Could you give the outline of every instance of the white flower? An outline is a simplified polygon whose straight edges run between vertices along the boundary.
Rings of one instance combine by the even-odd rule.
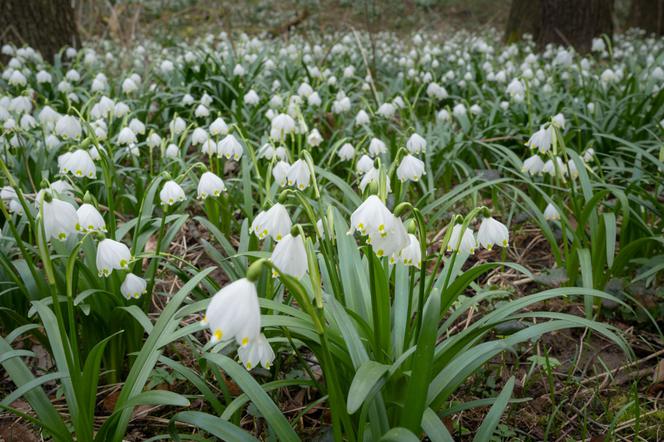
[[[94,178],[96,175],[96,168],[93,160],[88,151],[80,149],[73,152],[61,155],[58,159],[60,164],[60,172],[64,174],[67,173],[71,173],[78,178],[83,177]]]
[[[260,308],[255,284],[246,278],[242,278],[224,287],[213,296],[206,311],[203,323],[207,324],[212,334],[212,342],[215,343],[224,340],[235,339],[238,344],[245,347],[257,340],[260,333],[261,321]]]
[[[302,236],[300,235],[294,237],[289,233],[282,238],[277,244],[274,249],[271,256],[271,261],[281,272],[294,277],[300,280],[308,270],[306,250]],[[273,277],[277,277],[278,273],[273,270]]]
[[[526,143],[526,145],[532,149],[538,149],[540,153],[545,153],[551,148],[554,134],[552,126],[542,126],[538,131],[534,133]]]
[[[360,110],[357,114],[355,120],[355,124],[359,126],[360,125],[365,125],[369,124],[370,120],[370,118],[368,114],[364,110]]]
[[[363,236],[374,232],[383,233],[390,231],[396,218],[385,205],[377,195],[370,195],[353,213],[350,220],[351,228],[349,232],[351,234],[355,231],[359,231]]]
[[[259,158],[264,158],[268,160],[272,160],[272,159],[275,155],[275,150],[274,146],[270,143],[265,143],[259,150],[257,156]]]
[[[368,150],[370,155],[373,157],[383,154],[387,152],[387,148],[384,142],[377,138],[372,138],[370,142]]]
[[[551,122],[557,127],[564,130],[566,121],[564,115],[561,113],[559,113],[552,117]]]
[[[244,101],[247,105],[251,105],[252,106],[258,104],[259,100],[259,97],[257,93],[252,89],[244,96]]]
[[[96,208],[90,204],[84,202],[77,211],[78,221],[76,226],[76,230],[84,232],[106,232],[105,222],[102,216]]]
[[[443,87],[434,82],[428,84],[426,92],[428,96],[441,100],[447,98],[448,94],[447,90]]]
[[[390,228],[382,231],[379,230],[370,232],[367,239],[367,243],[371,245],[374,252],[378,257],[388,256],[391,257],[398,253],[409,244],[409,240],[407,232],[401,220],[392,214],[393,219],[390,223]]]
[[[165,151],[165,156],[169,158],[177,158],[179,155],[179,149],[177,145],[170,143],[167,147]]]
[[[226,135],[228,132],[228,127],[224,120],[220,117],[216,119],[210,124],[209,129],[210,134],[214,136],[222,135]]]
[[[278,241],[282,239],[285,235],[289,234],[292,226],[292,223],[285,207],[279,203],[275,203],[269,210],[260,212],[253,221],[251,226],[251,230],[259,239],[263,239],[269,235],[275,240]]]
[[[398,177],[401,182],[408,180],[417,182],[421,177],[421,176],[426,174],[425,170],[425,166],[424,162],[413,156],[409,154],[403,158],[398,167],[396,172]]]
[[[562,178],[567,175],[567,170],[564,163],[560,157],[556,156],[553,160],[550,159],[544,163],[544,165],[542,168],[542,173],[547,173],[551,176],[555,176],[557,171],[558,172]],[[556,161],[557,165],[557,170],[556,169],[556,164],[554,164],[554,160]]]
[[[592,40],[592,44],[591,51],[594,52],[603,52],[606,48],[605,41],[601,38],[593,38]]]
[[[396,111],[396,110],[395,106],[391,103],[383,103],[382,106],[381,104],[375,113],[387,119],[389,119],[393,117]]]
[[[466,115],[467,111],[466,106],[462,103],[456,104],[453,108],[452,112],[455,117],[460,118]]]
[[[309,134],[307,138],[307,140],[308,144],[314,147],[316,147],[320,145],[323,140],[322,136],[318,130],[314,128]]]
[[[412,234],[408,234],[408,238],[409,242],[405,247],[400,250],[396,258],[393,254],[392,262],[398,261],[407,266],[414,266],[419,269],[421,266],[421,248],[420,243],[416,236]]]
[[[347,161],[353,158],[355,154],[355,149],[352,144],[348,143],[344,143],[338,151],[337,154],[341,160],[346,161]],[[371,160],[372,162],[372,166],[373,164],[373,160]]]
[[[361,173],[365,173],[369,171],[373,168],[374,168],[374,160],[370,157],[367,155],[363,155],[357,163],[356,167],[357,171]]]
[[[473,254],[477,247],[477,243],[474,236],[473,232],[470,228],[466,228],[462,236],[461,232],[462,224],[456,224],[453,229],[448,242],[447,250],[450,251]]]
[[[183,189],[178,183],[173,180],[168,180],[163,186],[159,194],[161,202],[164,205],[172,206],[178,202],[184,201],[186,197]]]
[[[558,211],[554,205],[550,203],[549,203],[545,209],[544,214],[544,219],[548,221],[555,221],[560,220],[560,215]]]
[[[197,117],[205,118],[205,117],[209,116],[210,112],[208,108],[204,105],[203,104],[199,104],[196,108],[193,114]]]
[[[242,76],[245,74],[245,70],[244,68],[241,64],[237,64],[234,68],[233,73],[233,75],[238,76]]]
[[[134,81],[130,78],[126,78],[123,82],[121,87],[123,92],[124,93],[128,95],[134,92],[138,89],[138,87]]]
[[[169,129],[172,135],[178,135],[182,133],[186,128],[186,123],[182,118],[178,117],[174,118],[169,124]]]
[[[200,179],[197,190],[199,198],[204,199],[210,196],[218,197],[221,193],[226,190],[225,184],[222,179],[213,173],[208,171],[203,174]]]
[[[317,92],[314,92],[307,97],[307,102],[309,106],[316,107],[320,106],[322,102],[321,98]]]
[[[586,161],[586,163],[591,161],[595,154],[595,152],[593,148],[587,148],[583,154],[582,158],[585,163]],[[664,119],[663,122],[661,123],[664,123]]]
[[[50,202],[44,199],[43,204],[43,211],[42,216],[45,234],[47,239],[53,238],[63,241],[71,235],[76,233],[76,227],[79,222],[77,212],[73,205],[65,201],[60,200],[56,198],[52,198]]]
[[[63,115],[57,122],[55,126],[55,131],[57,135],[63,138],[77,139],[80,138],[82,131],[81,125],[78,119],[75,117],[67,115]]]
[[[294,133],[296,130],[296,122],[290,115],[282,113],[276,116],[272,119],[271,124],[270,138],[274,140],[283,140],[286,136],[286,135]]]
[[[263,368],[268,369],[270,368],[272,363],[275,358],[275,354],[272,348],[263,334],[261,332],[256,339],[251,342],[245,347],[240,347],[238,350],[238,355],[241,361],[247,370],[257,367],[259,363]]]
[[[118,135],[117,142],[120,144],[129,145],[137,143],[137,139],[136,136],[133,131],[129,127],[125,127],[120,131]]]
[[[209,140],[208,139],[208,134],[204,129],[200,128],[195,128],[192,134],[192,144],[195,145],[202,144]]]
[[[304,190],[309,186],[311,174],[307,162],[301,159],[299,159],[290,166],[287,176],[287,182],[289,186],[294,185],[300,190]]]
[[[411,154],[418,154],[426,150],[427,143],[425,139],[418,134],[414,132],[409,138],[406,143],[406,147]]]
[[[507,247],[509,242],[509,232],[506,226],[492,217],[483,218],[483,219],[480,225],[477,236],[477,242],[483,247],[491,251],[493,245],[498,245],[502,247]]]
[[[272,170],[272,174],[276,182],[281,186],[285,186],[287,183],[287,178],[291,165],[284,161],[280,159],[274,166]]]
[[[8,81],[10,85],[15,86],[24,86],[27,84],[27,80],[25,76],[18,70],[14,70],[10,76],[10,77]]]
[[[540,155],[535,154],[524,161],[522,168],[522,172],[526,172],[532,175],[540,174],[544,166],[544,161],[538,156]]]
[[[219,156],[223,156],[227,159],[231,159],[238,161],[241,157],[243,153],[243,149],[242,146],[235,137],[231,133],[221,140],[218,144],[217,149],[217,153]]]
[[[96,264],[99,276],[108,277],[113,270],[124,270],[128,268],[129,263],[131,260],[131,254],[129,248],[123,243],[107,238],[99,242],[96,257]]]
[[[122,295],[127,299],[137,299],[147,292],[147,281],[144,279],[135,275],[132,273],[128,273],[125,278],[120,288]]]
[[[436,117],[437,121],[442,122],[447,122],[451,121],[451,117],[449,111],[446,109],[441,109],[436,115]]]

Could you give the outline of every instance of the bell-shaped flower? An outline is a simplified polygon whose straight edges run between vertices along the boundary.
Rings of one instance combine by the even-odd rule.
[[[251,226],[251,230],[259,239],[263,239],[269,235],[275,240],[278,241],[282,239],[285,235],[289,234],[292,226],[291,220],[285,207],[279,203],[275,203],[269,210],[260,212],[253,221]]]
[[[63,115],[57,122],[55,126],[55,133],[62,138],[69,139],[76,139],[80,138],[82,131],[81,125],[79,121],[76,117],[68,115]]]
[[[125,278],[120,288],[122,295],[127,299],[137,299],[147,292],[147,281],[144,279],[131,273],[128,273]]]
[[[267,340],[263,334],[259,333],[258,337],[247,345],[246,347],[240,347],[238,350],[238,357],[248,371],[256,367],[260,364],[264,369],[270,369],[271,365],[275,358],[275,353]]]
[[[59,160],[61,173],[70,173],[76,177],[80,177],[95,178],[96,174],[96,168],[93,160],[88,151],[81,149],[75,151],[62,156],[62,161]]]
[[[559,213],[557,209],[553,204],[549,203],[546,207],[544,213],[544,219],[548,221],[557,221],[561,218]]]
[[[320,133],[317,129],[314,128],[309,134],[307,137],[307,142],[310,146],[315,147],[319,146],[322,143],[323,139]]]
[[[183,189],[178,183],[173,180],[168,180],[163,186],[159,194],[161,202],[161,204],[165,205],[172,206],[177,203],[184,201],[186,197]]]
[[[544,167],[544,163],[539,155],[535,154],[524,161],[522,168],[522,172],[526,172],[532,175],[541,174]]]
[[[341,160],[346,161],[350,160],[354,157],[355,153],[355,149],[352,144],[348,143],[344,143],[338,151],[337,154]]]
[[[367,112],[363,110],[360,110],[357,114],[355,118],[355,124],[359,126],[369,124],[370,120],[370,118]]]
[[[84,202],[77,211],[78,223],[75,230],[87,233],[90,232],[106,232],[106,227],[104,219],[97,209],[92,205]]]
[[[447,248],[448,251],[460,252],[464,253],[473,254],[478,246],[473,232],[470,228],[466,228],[462,234],[462,224],[456,224],[453,228],[452,232],[450,236]]]
[[[219,156],[223,156],[227,159],[232,159],[238,162],[244,152],[242,146],[236,138],[231,134],[229,134],[220,141],[217,147],[217,153]]]
[[[373,157],[383,154],[387,152],[387,147],[385,143],[377,138],[372,138],[370,142],[368,150],[370,155]]]
[[[380,177],[380,172],[378,168],[373,167],[367,171],[362,178],[359,185],[361,192],[364,192],[366,188],[369,184],[374,183],[378,184]],[[391,192],[391,183],[389,178],[386,174],[386,189],[388,193]]]
[[[538,149],[540,153],[545,153],[550,150],[552,145],[554,132],[552,126],[542,126],[539,130],[532,135],[526,143],[527,146],[532,149]]]
[[[225,135],[228,133],[228,127],[224,120],[220,116],[210,124],[209,129],[210,134],[214,136]]]
[[[397,254],[410,243],[407,232],[401,220],[392,214],[392,219],[389,224],[389,228],[369,232],[367,243],[371,244],[374,253],[379,257],[387,256],[391,257]]]
[[[246,278],[242,278],[224,287],[212,297],[205,314],[203,321],[210,329],[213,343],[233,339],[242,347],[246,347],[258,339],[261,327],[261,315],[257,292],[255,284]]]
[[[308,270],[307,257],[304,241],[301,235],[293,236],[289,233],[282,238],[277,244],[274,249],[271,256],[271,260],[276,267],[283,273],[294,277],[298,279],[302,278]],[[272,277],[277,277],[278,273],[273,270]]]
[[[398,177],[401,182],[407,181],[411,181],[418,182],[422,175],[426,174],[425,170],[425,166],[424,162],[417,158],[412,155],[408,154],[403,158],[398,167],[396,172]]]
[[[124,127],[119,133],[117,139],[118,144],[129,145],[137,143],[137,137],[130,127]]]
[[[304,190],[309,186],[310,182],[311,175],[310,170],[305,160],[300,159],[293,163],[290,167],[287,176],[287,182],[289,186],[296,186],[300,190]]]
[[[43,209],[42,216],[45,234],[47,239],[54,238],[62,241],[65,240],[71,235],[76,233],[76,227],[79,221],[77,212],[73,205],[65,201],[53,197],[49,202],[46,197],[43,202]]]
[[[369,171],[374,168],[374,161],[372,158],[365,154],[359,159],[356,165],[356,170],[360,173],[365,173]]]
[[[406,146],[408,150],[411,154],[418,154],[426,151],[427,141],[417,133],[413,133],[407,141]]]
[[[272,119],[271,124],[270,138],[274,140],[283,140],[286,136],[290,134],[295,133],[296,129],[296,122],[290,115],[282,113],[276,116]]]
[[[96,260],[96,264],[99,276],[108,277],[113,270],[126,270],[131,260],[131,253],[128,247],[123,243],[107,238],[100,241],[97,248]]]
[[[419,241],[416,236],[412,234],[408,234],[408,239],[409,241],[407,245],[399,251],[398,255],[392,255],[396,258],[392,262],[397,261],[407,266],[414,266],[419,269],[421,266],[422,257],[421,254],[421,246]]]
[[[287,182],[288,173],[291,167],[291,165],[284,161],[278,161],[274,166],[272,170],[272,174],[276,182],[281,186],[286,186]]]
[[[351,214],[351,226],[349,235],[358,230],[363,236],[375,232],[386,232],[390,230],[395,220],[394,216],[377,195],[371,195]]]
[[[203,129],[199,127],[200,128],[195,128],[193,132],[192,133],[192,138],[191,143],[194,145],[202,144],[206,142],[206,140],[207,142],[209,137],[207,132]]]
[[[203,174],[200,179],[197,190],[198,198],[203,199],[207,198],[209,196],[217,197],[221,195],[222,192],[226,190],[225,184],[222,179],[213,173],[208,171]]]
[[[490,251],[495,244],[501,247],[507,247],[509,243],[509,230],[504,224],[496,220],[492,217],[485,217],[481,223],[477,235],[477,242],[483,247],[484,247]]]

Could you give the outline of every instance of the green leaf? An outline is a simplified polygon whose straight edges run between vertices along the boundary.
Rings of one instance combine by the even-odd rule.
[[[217,416],[214,416],[207,413],[196,411],[185,411],[176,414],[171,419],[171,423],[178,422],[187,423],[208,433],[224,441],[250,442],[259,441],[255,437],[241,428]],[[176,441],[180,438],[171,430],[171,435]],[[171,429],[175,430],[174,424]]]
[[[359,409],[370,394],[376,385],[389,369],[389,366],[370,360],[362,364],[355,374],[351,383],[347,399],[347,410],[349,414],[353,414]]]
[[[473,442],[482,442],[491,440],[492,436],[509,401],[515,384],[515,378],[511,377],[508,381],[489,411],[476,433]]]
[[[405,428],[399,427],[395,427],[390,430],[382,436],[379,440],[383,442],[420,442],[420,440],[414,433],[409,430]]]

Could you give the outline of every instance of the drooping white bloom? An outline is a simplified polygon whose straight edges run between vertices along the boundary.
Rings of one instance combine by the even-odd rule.
[[[507,87],[506,92],[511,98],[517,102],[523,101],[525,93],[525,87],[523,83],[517,78],[516,78],[511,81]]]
[[[425,163],[412,155],[408,154],[403,158],[398,167],[396,172],[398,177],[401,182],[403,182],[407,180],[417,182],[421,177],[421,176],[426,174],[425,169]]]
[[[310,183],[311,173],[308,164],[303,159],[299,159],[290,166],[287,176],[287,182],[289,186],[296,186],[299,190],[303,190],[307,188]]]
[[[147,281],[144,279],[131,273],[128,273],[125,278],[120,288],[122,294],[127,300],[132,299],[137,299],[147,292]]]
[[[559,113],[554,116],[553,116],[551,120],[552,124],[553,124],[560,129],[564,129],[565,127],[566,121],[564,115],[561,113]]]
[[[172,143],[167,146],[167,147],[165,151],[165,156],[168,158],[177,158],[179,155],[179,150],[178,146]]]
[[[208,326],[212,334],[212,343],[233,339],[241,346],[245,347],[257,340],[260,333],[261,321],[260,308],[255,284],[246,278],[242,278],[224,287],[212,297],[205,314],[203,322]]]
[[[370,155],[373,157],[383,154],[387,152],[387,147],[385,143],[379,139],[375,137],[371,139],[368,150]]]
[[[279,270],[281,272],[294,277],[298,279],[302,278],[308,269],[306,250],[302,236],[300,235],[294,237],[289,233],[278,242],[273,251],[270,259]],[[277,277],[278,273],[273,270],[272,277]]]
[[[278,241],[290,232],[292,225],[291,220],[285,207],[279,203],[275,203],[269,210],[260,212],[253,221],[251,226],[251,230],[259,239],[263,239],[269,235],[275,240]]]
[[[210,134],[214,136],[225,135],[228,133],[228,127],[224,120],[220,117],[218,117],[210,124],[209,129]]]
[[[555,221],[560,220],[560,215],[558,211],[555,206],[551,203],[549,203],[545,209],[544,214],[544,219],[548,221]]]
[[[124,127],[119,133],[116,141],[120,144],[129,145],[137,143],[137,139],[135,133],[128,127]]]
[[[371,195],[355,210],[351,216],[351,228],[349,234],[355,231],[359,231],[363,236],[374,232],[390,232],[395,218],[379,197],[375,195]]]
[[[347,161],[353,158],[355,154],[355,149],[352,144],[348,143],[344,143],[338,151],[337,154],[341,160],[346,161]],[[373,160],[372,163],[373,165]]]
[[[252,88],[244,97],[244,102],[248,105],[253,106],[257,104],[258,104],[259,100],[260,100],[258,95]]]
[[[272,174],[276,182],[281,186],[285,186],[287,183],[287,178],[291,165],[281,159],[280,161],[275,164],[272,170]]]
[[[365,173],[372,169],[374,166],[374,161],[372,158],[365,154],[360,159],[357,163],[356,167],[357,171],[361,173]]]
[[[372,166],[364,175],[361,180],[359,186],[361,192],[364,192],[366,188],[369,184],[374,183],[379,184],[380,174],[380,170]],[[391,192],[391,185],[390,181],[389,176],[386,175],[386,189],[388,193]]]
[[[540,174],[543,170],[544,164],[543,160],[538,156],[540,155],[535,154],[524,161],[522,168],[522,172],[526,172],[532,175]]]
[[[585,163],[586,161],[586,163],[591,161],[595,154],[595,152],[593,148],[587,148],[583,154],[582,158]]]
[[[180,117],[176,117],[176,118],[172,120],[169,124],[169,129],[172,135],[178,135],[182,133],[186,128],[186,122]]]
[[[209,116],[210,112],[208,108],[204,105],[203,104],[199,104],[196,108],[194,112],[195,117],[205,118]]]
[[[427,141],[417,133],[413,133],[409,138],[406,143],[406,147],[411,154],[418,154],[422,152],[426,151]]]
[[[270,138],[274,140],[279,141],[283,140],[287,135],[295,133],[296,129],[296,122],[290,115],[282,113],[276,116],[272,119],[271,124]]]
[[[463,103],[459,103],[453,107],[453,111],[452,112],[455,117],[460,118],[466,116],[467,112],[467,108],[466,107]]]
[[[363,110],[360,110],[357,114],[355,120],[355,124],[359,126],[369,124],[370,120],[370,118],[367,112]]]
[[[65,173],[70,173],[76,177],[82,178],[80,177],[94,178],[96,175],[96,168],[93,160],[88,151],[81,149],[79,149],[73,152],[61,155],[58,160],[60,167],[60,173],[67,174]]]
[[[53,197],[50,202],[44,199],[42,217],[46,239],[57,239],[62,241],[66,240],[69,236],[76,233],[76,227],[79,222],[78,215],[74,206],[67,202]]]
[[[238,350],[238,357],[248,371],[256,367],[260,364],[264,369],[270,369],[272,363],[275,358],[275,353],[264,335],[261,332],[256,339],[251,342],[245,347],[240,347]]]
[[[444,99],[448,97],[448,93],[446,89],[435,82],[432,82],[428,84],[426,91],[427,95],[430,97],[440,100]]]
[[[319,146],[322,143],[323,139],[320,133],[317,129],[314,128],[309,134],[307,138],[307,143],[312,146],[315,147]]]
[[[208,139],[208,133],[202,128],[195,128],[192,134],[192,139],[191,143],[194,145],[202,144],[209,140]]]
[[[390,224],[390,228],[388,229],[369,232],[367,242],[371,245],[374,252],[379,258],[384,256],[391,257],[399,253],[404,248],[408,246],[409,240],[407,232],[400,218],[393,215]]]
[[[232,159],[238,162],[242,156],[243,152],[242,146],[236,138],[231,134],[229,134],[220,141],[217,147],[217,152],[219,156],[223,156],[227,159]]]
[[[606,48],[605,41],[601,38],[593,38],[592,40],[592,44],[591,51],[594,52],[603,52]]]
[[[391,103],[384,103],[379,106],[379,107],[375,113],[387,119],[389,119],[393,117],[396,111],[396,107]]]
[[[123,243],[107,238],[99,242],[97,249],[96,260],[96,264],[99,276],[108,277],[113,270],[126,270],[131,260],[131,253],[128,247]]]
[[[106,228],[104,219],[97,209],[90,204],[84,202],[77,211],[78,221],[76,228],[77,231],[86,232],[106,232]]]
[[[452,232],[450,236],[447,248],[448,252],[451,251],[472,254],[474,253],[477,247],[477,243],[473,232],[470,228],[466,228],[462,235],[462,224],[456,224],[453,228]]]
[[[545,162],[542,169],[542,173],[546,173],[551,176],[555,176],[557,172],[561,177],[565,177],[567,174],[567,169],[564,162],[560,157],[556,156],[553,160],[551,159]]]
[[[63,115],[57,122],[55,126],[55,130],[56,134],[62,138],[76,139],[80,138],[82,131],[81,125],[78,118],[68,115]]]
[[[422,257],[421,254],[421,246],[419,241],[416,236],[412,234],[408,234],[408,239],[409,241],[407,245],[399,251],[398,256],[393,256],[392,263],[397,261],[407,266],[414,266],[419,269],[421,266]]]
[[[509,242],[509,230],[505,225],[491,217],[483,218],[483,219],[480,225],[477,236],[477,242],[483,247],[489,250],[491,250],[494,245],[498,245],[501,247],[507,247]]]
[[[222,192],[226,190],[225,184],[222,179],[213,173],[208,171],[203,174],[200,179],[197,190],[198,194],[198,198],[203,199],[207,198],[209,196],[217,197],[221,195]]]
[[[543,126],[532,135],[526,143],[527,146],[532,149],[538,149],[540,153],[545,153],[550,150],[552,145],[554,132],[552,126]]]
[[[161,204],[165,205],[172,206],[177,203],[184,201],[186,197],[183,189],[178,183],[173,180],[168,180],[163,186],[160,192],[159,197],[160,195]]]

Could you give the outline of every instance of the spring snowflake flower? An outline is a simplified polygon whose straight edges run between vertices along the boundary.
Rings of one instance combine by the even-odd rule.
[[[367,243],[371,245],[374,252],[378,257],[386,256],[391,257],[399,253],[404,248],[408,246],[409,240],[407,232],[400,218],[393,215],[393,219],[389,230],[370,232],[367,239]]]
[[[182,133],[186,128],[186,122],[180,117],[175,117],[169,124],[169,129],[172,135],[178,135]]]
[[[452,252],[450,251],[473,254],[478,246],[473,232],[470,228],[466,228],[462,235],[462,224],[456,224],[453,229],[448,242],[447,251]]]
[[[424,162],[417,158],[412,155],[408,154],[403,158],[398,167],[396,171],[397,176],[401,182],[410,181],[418,182],[421,176],[426,174]]]
[[[316,107],[320,106],[322,104],[322,100],[318,93],[317,92],[313,92],[312,94],[307,97],[307,102],[309,106]]]
[[[294,277],[299,280],[303,277],[308,270],[307,257],[304,241],[301,235],[293,236],[289,233],[280,240],[275,247],[270,258],[273,263],[281,272]],[[272,276],[277,277],[278,273],[273,269]]]
[[[355,149],[352,144],[348,143],[344,143],[338,151],[337,154],[342,161],[346,161],[350,160],[354,157],[355,153]],[[373,162],[372,160],[372,164],[373,166]]]
[[[218,117],[210,124],[209,129],[210,134],[214,136],[225,135],[228,133],[228,127],[224,120],[220,117]]]
[[[372,167],[364,174],[360,182],[359,187],[362,193],[370,183],[374,183],[378,184],[380,177],[380,172],[378,168]],[[386,176],[386,189],[388,193],[391,192],[391,189],[389,176]]]
[[[79,221],[77,212],[73,205],[65,201],[56,198],[52,198],[48,202],[48,198],[44,198],[42,216],[45,234],[47,239],[57,239],[61,241],[65,240],[71,235],[76,233]]]
[[[309,186],[311,175],[307,162],[301,159],[299,159],[290,166],[287,176],[287,182],[289,186],[296,186],[300,190],[304,190]]]
[[[314,128],[309,134],[307,138],[307,142],[310,146],[315,147],[319,146],[322,143],[323,139],[320,133],[317,129]]]
[[[448,97],[448,93],[446,89],[435,82],[430,82],[427,87],[426,92],[429,97],[434,98],[440,100],[446,99]]]
[[[283,140],[287,135],[295,133],[296,129],[296,122],[290,115],[282,113],[276,116],[272,119],[271,124],[270,138],[277,141]]]
[[[375,195],[371,195],[355,210],[351,216],[351,227],[349,234],[358,231],[363,235],[367,235],[374,232],[383,233],[388,232],[392,229],[392,225],[395,221],[396,217],[392,214],[379,197]]]
[[[446,109],[441,109],[436,115],[437,122],[438,121],[442,123],[443,122],[450,122],[451,120],[451,116],[448,110]]]
[[[389,119],[393,117],[396,111],[396,107],[391,103],[384,103],[379,106],[379,107],[375,113],[387,119]]]
[[[505,225],[491,217],[483,218],[483,219],[480,225],[477,236],[477,242],[483,247],[489,250],[491,250],[494,245],[498,245],[501,247],[507,247],[509,243],[509,230]]]
[[[108,277],[113,270],[126,270],[131,260],[131,254],[129,248],[123,243],[107,238],[99,242],[97,249],[96,260],[96,264],[99,276]]]
[[[164,154],[167,158],[177,158],[179,155],[179,149],[177,145],[170,143],[167,147]]]
[[[225,184],[222,179],[213,173],[208,171],[203,174],[200,179],[197,190],[198,198],[205,199],[209,196],[217,197],[221,195],[222,192],[226,190]]]
[[[206,142],[209,138],[208,133],[204,130],[206,129],[199,128],[195,128],[193,132],[192,133],[192,138],[191,143],[194,145],[202,144]]]
[[[544,219],[548,221],[556,221],[560,220],[560,215],[558,211],[554,205],[550,203],[549,203],[545,209],[544,214]]]
[[[246,278],[242,278],[224,287],[211,298],[202,323],[208,326],[212,334],[211,342],[215,343],[225,340],[234,339],[242,347],[246,347],[258,339],[261,327],[261,318],[257,292],[255,284]]]
[[[539,156],[540,155],[535,154],[524,161],[522,168],[522,172],[526,172],[531,175],[541,174],[545,163],[543,161]]]
[[[64,154],[59,157],[58,160],[60,167],[60,173],[64,174],[69,173],[79,178],[84,177],[91,178],[95,178],[96,174],[96,168],[93,160],[88,151],[80,149],[73,152]]]
[[[205,118],[209,116],[210,112],[208,108],[204,105],[203,104],[199,104],[196,108],[194,112],[194,116],[201,118]]]
[[[55,126],[55,133],[62,138],[67,139],[79,139],[81,135],[82,131],[81,125],[77,117],[67,115],[63,115],[57,122]]]
[[[285,235],[289,234],[292,226],[291,220],[285,207],[279,203],[275,203],[269,210],[260,212],[253,221],[251,226],[251,230],[259,239],[263,239],[269,235],[275,240],[278,241],[282,239]]]
[[[422,152],[426,151],[427,141],[417,133],[413,133],[409,138],[406,143],[406,147],[411,154],[418,154]]]
[[[271,365],[275,358],[275,354],[272,348],[263,334],[261,332],[256,339],[245,347],[240,347],[238,350],[238,357],[248,371],[256,367],[260,364],[264,369],[270,369]]]
[[[452,112],[455,117],[460,118],[466,116],[467,112],[467,108],[466,107],[463,103],[459,103],[453,107],[453,111]]]
[[[544,154],[551,149],[554,134],[552,126],[543,126],[532,135],[526,143],[526,147],[527,146],[532,149],[538,149],[540,153]]]
[[[120,288],[122,294],[127,300],[132,299],[137,299],[141,297],[141,295],[147,293],[147,281],[144,279],[135,275],[132,273],[128,273],[125,278]]]
[[[257,93],[252,89],[244,96],[244,102],[248,105],[253,106],[259,103],[259,97]]]
[[[561,113],[559,113],[552,117],[551,122],[552,124],[560,129],[565,129],[565,127],[566,121],[564,115]]]
[[[371,139],[368,150],[370,156],[375,157],[379,155],[384,154],[387,152],[387,147],[385,143],[379,139],[375,137]]]
[[[227,159],[232,159],[238,162],[242,156],[243,152],[242,146],[236,138],[231,134],[229,134],[220,141],[217,146],[217,153],[219,156],[223,156]]]
[[[137,143],[137,139],[135,134],[130,127],[124,127],[119,133],[117,139],[118,144],[131,145]]]
[[[360,159],[357,163],[356,167],[357,171],[361,173],[365,173],[374,168],[374,161],[372,158],[365,154]]]
[[[567,169],[564,162],[560,157],[556,156],[553,160],[551,159],[545,162],[542,169],[542,173],[546,173],[551,176],[555,176],[558,172],[562,178],[567,175]]]
[[[272,174],[276,182],[281,186],[286,186],[287,182],[288,173],[291,167],[292,166],[285,161],[282,160],[277,162],[274,166],[272,170]]]
[[[123,82],[121,86],[123,93],[129,95],[138,90],[138,85],[130,78],[126,78]]]
[[[357,114],[355,118],[355,124],[359,126],[366,125],[370,124],[370,118],[367,112],[363,110],[360,110]]]
[[[178,183],[173,180],[168,180],[163,186],[159,194],[162,205],[172,206],[177,203],[184,201],[186,197],[183,189]]]
[[[84,202],[77,211],[78,221],[76,228],[77,231],[86,232],[106,232],[106,227],[104,219],[97,209],[90,204]]]
[[[28,83],[26,78],[21,71],[17,70],[14,70],[12,74],[11,74],[9,78],[8,83],[13,86],[24,86]]]
[[[398,261],[407,266],[414,266],[419,269],[421,266],[422,257],[421,256],[421,246],[419,241],[416,236],[412,234],[408,234],[408,243],[405,247],[401,249],[397,256],[393,256],[392,262]]]

